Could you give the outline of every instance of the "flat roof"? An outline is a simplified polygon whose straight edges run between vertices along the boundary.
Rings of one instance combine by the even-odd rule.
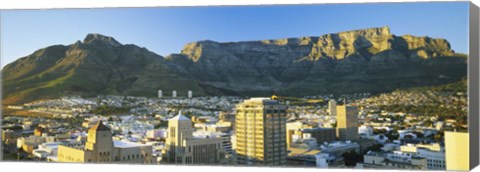
[[[290,153],[288,156],[303,155],[315,155],[321,152],[320,150],[314,149],[310,149],[296,148],[292,147],[287,149],[291,152]]]
[[[114,147],[121,148],[126,148],[137,147],[150,146],[148,145],[140,144],[136,143],[123,141],[119,140],[113,140],[114,146]]]

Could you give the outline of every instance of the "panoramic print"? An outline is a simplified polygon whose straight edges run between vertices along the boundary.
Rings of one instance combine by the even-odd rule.
[[[3,161],[63,163],[211,165],[209,166],[256,166],[325,168],[435,170],[468,169],[469,157],[467,112],[468,2],[427,2],[423,3],[384,3],[239,6],[222,6],[22,10],[1,10],[2,137]]]

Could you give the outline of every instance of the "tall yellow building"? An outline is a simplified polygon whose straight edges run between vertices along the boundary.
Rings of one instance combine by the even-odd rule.
[[[222,147],[222,137],[216,138],[202,138],[193,136],[193,132],[192,121],[188,118],[182,115],[180,111],[178,115],[169,120],[168,125],[168,136],[166,140],[166,162],[170,163],[187,164],[218,164],[223,162],[225,153]]]
[[[336,107],[336,111],[337,115],[336,114],[337,130],[337,135],[338,139],[343,141],[350,140],[355,140],[359,139],[358,130],[358,107],[354,106],[350,106],[342,105]]]
[[[468,171],[469,169],[469,162],[470,164],[469,155],[469,135],[468,133],[456,132],[445,132],[444,139],[445,137],[445,150],[446,166],[446,170],[460,170],[464,170]]]
[[[237,164],[242,165],[285,165],[287,157],[286,132],[286,105],[281,105],[278,101],[268,98],[252,98],[236,105],[236,126],[235,130],[236,134],[236,144]]]

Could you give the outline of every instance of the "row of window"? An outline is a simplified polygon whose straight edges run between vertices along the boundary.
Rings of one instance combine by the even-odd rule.
[[[145,153],[145,155],[141,154],[131,155],[123,156],[122,159],[123,161],[133,159],[131,160],[136,159],[147,157],[148,157],[148,153]],[[118,156],[116,156],[115,159],[116,161],[120,161],[120,157]]]
[[[250,114],[256,113],[260,114],[258,113],[263,113],[265,112],[267,114],[285,114],[286,112],[286,110],[267,110],[263,111],[263,109],[259,109],[261,110],[237,110],[237,114],[245,113]]]
[[[110,152],[99,152],[99,155],[102,156],[109,156],[110,154]]]

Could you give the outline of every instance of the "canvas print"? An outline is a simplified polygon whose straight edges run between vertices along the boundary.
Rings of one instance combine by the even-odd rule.
[[[315,4],[291,5],[170,7],[24,10],[1,10],[2,147],[3,161],[58,163],[70,163],[244,166],[374,169],[437,170],[464,170],[469,168],[468,101],[467,90],[468,34],[469,2],[423,2],[418,3]]]

